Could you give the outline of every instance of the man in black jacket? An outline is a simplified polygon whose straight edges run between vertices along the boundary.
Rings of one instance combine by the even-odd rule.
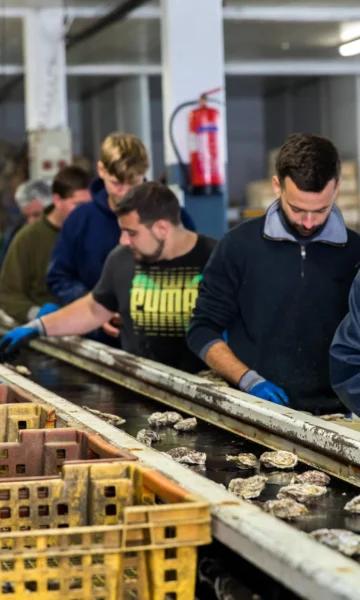
[[[279,198],[270,207],[265,216],[242,224],[229,232],[216,248],[205,270],[203,282],[188,335],[189,347],[210,366],[242,390],[266,400],[317,413],[339,410],[340,405],[330,388],[328,360],[329,347],[337,325],[346,313],[348,293],[360,259],[360,238],[356,233],[346,228],[341,213],[334,203],[339,189],[340,163],[337,150],[329,140],[314,135],[292,134],[279,151],[272,187]],[[225,330],[227,342],[222,338]]]

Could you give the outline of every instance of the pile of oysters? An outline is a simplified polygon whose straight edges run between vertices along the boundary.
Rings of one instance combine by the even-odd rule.
[[[298,464],[298,458],[294,453],[281,450],[277,451],[265,451],[258,460],[254,454],[248,453],[241,453],[235,456],[226,456],[226,460],[233,463],[241,470],[262,470],[261,474],[255,474],[249,477],[239,477],[231,480],[228,489],[237,496],[247,500],[257,498],[261,495],[267,484],[273,483],[282,485],[277,494],[276,499],[268,500],[262,503],[262,508],[266,511],[281,519],[292,520],[309,514],[309,507],[327,493],[327,489],[330,479],[328,475],[319,471],[311,470],[298,474],[291,471]]]
[[[150,428],[143,428],[137,433],[136,438],[139,442],[143,443],[148,446],[150,446],[161,439],[157,429],[164,427],[171,427],[180,432],[193,431],[197,425],[197,421],[195,417],[189,418],[183,418],[180,414],[175,411],[166,411],[164,412],[154,412],[148,417],[148,421]]]

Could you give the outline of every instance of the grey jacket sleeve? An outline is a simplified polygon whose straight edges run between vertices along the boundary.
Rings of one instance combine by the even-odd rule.
[[[340,399],[348,409],[360,416],[360,271],[355,278],[350,292],[349,301],[349,312],[340,324],[335,334],[330,350],[330,376],[332,387]]]

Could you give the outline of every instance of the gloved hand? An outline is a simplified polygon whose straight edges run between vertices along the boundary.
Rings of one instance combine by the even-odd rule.
[[[285,405],[285,406],[289,404],[289,399],[284,390],[276,385],[269,381],[265,380],[265,381],[257,384],[250,389],[249,393],[260,398],[273,402],[280,405]]]
[[[60,305],[54,303],[48,302],[50,303],[46,303],[42,306],[41,306],[36,315],[36,319],[46,315],[56,311],[60,309]]]
[[[241,378],[238,385],[239,389],[257,397],[282,405],[289,405],[289,399],[284,390],[271,382],[265,379],[255,371],[249,369]]]
[[[0,340],[0,352],[5,358],[10,356],[17,349],[28,342],[32,339],[46,334],[45,329],[40,319],[36,319],[25,325],[17,327],[7,332]]]

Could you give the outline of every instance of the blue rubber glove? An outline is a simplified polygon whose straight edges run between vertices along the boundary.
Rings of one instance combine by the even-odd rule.
[[[42,335],[46,335],[46,332],[40,319],[36,319],[25,325],[17,327],[7,332],[0,340],[0,352],[4,358],[8,357],[21,346],[33,339]]]
[[[276,385],[269,381],[265,380],[265,381],[257,384],[250,389],[249,393],[260,398],[267,400],[280,405],[289,405],[289,399],[284,390]]]
[[[238,385],[239,389],[250,394],[269,401],[282,405],[289,405],[289,399],[284,390],[271,382],[265,379],[255,371],[249,369],[241,378]]]
[[[42,306],[40,308],[36,315],[36,319],[46,315],[56,311],[60,309],[60,305],[54,303],[48,302],[50,303],[46,303]]]

